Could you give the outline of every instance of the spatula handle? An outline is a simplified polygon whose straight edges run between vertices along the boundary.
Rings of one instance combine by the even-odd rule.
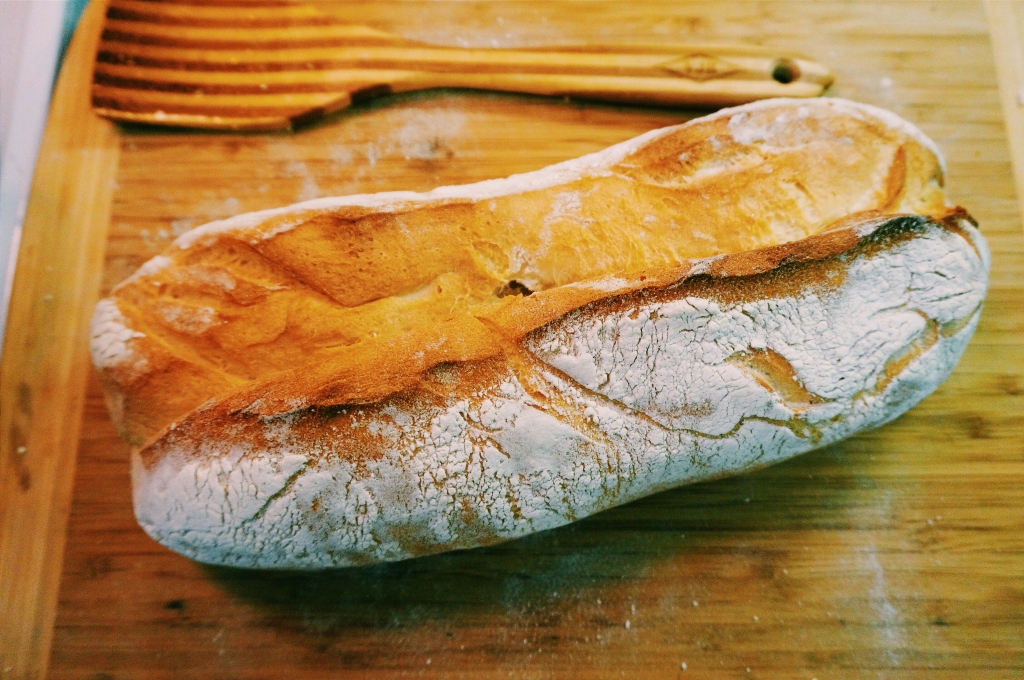
[[[406,79],[396,78],[386,85],[393,91],[439,87],[463,87],[620,102],[667,105],[718,106],[738,104],[769,97],[810,97],[819,95],[833,78],[826,68],[814,62],[777,53],[724,46],[694,46],[670,45],[649,47],[595,47],[540,50],[424,49],[391,48],[391,58],[371,54],[363,65],[406,67],[415,72]]]

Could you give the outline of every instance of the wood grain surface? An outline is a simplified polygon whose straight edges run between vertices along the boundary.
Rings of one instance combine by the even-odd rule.
[[[167,551],[143,534],[132,514],[127,448],[115,437],[94,378],[87,387],[49,672],[54,678],[562,678],[1009,678],[1024,675],[1024,247],[985,10],[976,2],[834,4],[791,2],[721,3],[593,2],[509,3],[318,3],[324,10],[410,39],[464,46],[531,47],[558,42],[701,40],[740,41],[804,53],[835,68],[834,94],[884,106],[919,124],[947,154],[949,195],[977,216],[993,250],[991,290],[977,334],[950,380],[918,407],[887,426],[757,473],[666,492],[556,530],[499,546],[376,567],[311,574],[265,573],[203,567]],[[390,97],[354,107],[292,134],[217,134],[121,127],[110,221],[82,228],[109,231],[100,289],[106,291],[185,230],[212,219],[325,195],[396,189],[422,189],[532,170],[689,118],[691,111],[566,103],[522,96],[443,91]],[[4,360],[4,419],[13,401],[11,339],[33,331],[13,318]],[[67,429],[75,394],[32,411]],[[36,659],[0,677],[41,677],[46,672]],[[95,291],[85,286],[69,320],[87,313]],[[23,497],[5,485],[4,521]],[[5,534],[3,559],[12,564],[23,557]],[[85,349],[73,354],[82,375]]]
[[[104,264],[105,237],[110,218],[112,184],[117,170],[119,147],[114,125],[89,111],[90,59],[95,51],[102,12],[95,6],[82,20],[82,30],[69,48],[68,61],[56,86],[47,127],[39,153],[23,230],[0,367],[0,678],[39,676],[48,658],[59,584],[87,376],[92,373],[88,356],[88,327]]]

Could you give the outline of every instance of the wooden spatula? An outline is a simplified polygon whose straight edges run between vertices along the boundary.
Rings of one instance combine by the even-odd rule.
[[[429,45],[340,20],[312,6],[287,0],[260,0],[249,5],[173,1],[111,0],[94,72],[93,105],[100,114],[118,120],[215,129],[256,130],[282,129],[315,119],[366,98],[389,93],[445,87],[483,89],[605,101],[663,105],[726,106],[775,96],[810,97],[819,95],[832,79],[827,69],[813,61],[750,47],[714,45],[662,45],[512,49],[475,49]]]

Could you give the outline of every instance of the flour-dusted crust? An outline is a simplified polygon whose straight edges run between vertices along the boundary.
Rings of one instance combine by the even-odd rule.
[[[120,286],[96,308],[93,353],[116,424],[133,445],[135,504],[139,522],[157,541],[200,562],[270,568],[322,568],[400,559],[493,543],[560,525],[665,488],[769,464],[890,420],[918,402],[948,376],[974,330],[986,289],[988,256],[984,240],[964,211],[944,207],[941,161],[920,132],[891,115],[846,101],[763,102],[643,136],[592,156],[519,177],[433,191],[331,199],[214,223],[190,233]]]

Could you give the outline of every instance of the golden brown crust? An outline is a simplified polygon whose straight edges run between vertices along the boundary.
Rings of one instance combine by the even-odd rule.
[[[272,449],[263,423],[286,416],[290,441],[299,442],[316,457],[321,443],[335,438],[327,430],[345,431],[344,447],[331,447],[331,454],[357,464],[382,458],[392,445],[388,438],[366,431],[349,432],[350,415],[371,416],[404,411],[413,403],[450,401],[453,396],[492,392],[504,376],[512,374],[529,387],[531,374],[555,369],[530,365],[538,363],[524,347],[524,341],[533,332],[574,311],[588,318],[610,318],[653,304],[696,298],[712,300],[723,306],[774,299],[797,298],[811,290],[820,297],[843,286],[847,261],[888,250],[932,228],[953,231],[974,247],[974,238],[964,233],[958,220],[972,218],[959,206],[934,220],[918,216],[865,212],[843,218],[822,233],[795,242],[644,273],[613,291],[562,287],[530,296],[513,308],[517,313],[494,319],[463,316],[377,344],[363,345],[355,357],[270,376],[208,403],[158,433],[140,452],[140,462],[148,466],[170,451],[192,451],[201,456],[202,440],[231,441],[249,450]],[[821,402],[821,398],[808,392],[796,377],[792,366],[774,350],[751,350],[732,359],[796,410]],[[929,343],[892,359],[886,366],[875,390],[881,392]],[[532,395],[540,404],[551,400],[542,390]],[[586,430],[585,421],[573,425]]]
[[[242,412],[263,417],[279,416],[302,408],[374,403],[389,395],[418,385],[426,371],[439,364],[478,361],[500,355],[530,332],[570,312],[597,301],[618,299],[638,292],[654,296],[698,276],[735,279],[766,274],[797,263],[818,262],[846,252],[859,244],[858,230],[884,220],[877,211],[849,216],[820,234],[799,241],[752,251],[722,256],[696,269],[693,262],[639,273],[613,287],[563,286],[522,298],[514,305],[499,307],[497,314],[474,316],[466,313],[380,343],[364,345],[354,352],[313,367],[304,366],[254,382],[219,402],[223,414]],[[761,297],[777,297],[807,285],[821,271],[808,267],[795,277],[772,277],[767,290],[758,290]],[[834,268],[828,285],[841,284],[841,268]],[[744,281],[739,287],[759,288],[762,281]]]
[[[863,211],[939,213],[943,210],[941,162],[919,138],[854,104],[823,101],[746,106],[657,133],[636,149],[548,184],[508,181],[509,190],[461,197],[399,196],[384,202],[296,209],[237,227],[200,230],[166,252],[160,266],[133,277],[115,290],[113,300],[130,337],[123,342],[134,359],[101,365],[101,379],[118,408],[121,432],[137,446],[211,398],[269,415],[312,404],[370,403],[417,383],[424,372],[437,363],[475,361],[494,356],[528,332],[596,299],[678,281],[690,274],[690,260],[730,254],[707,265],[709,275],[737,277],[844,251],[856,241],[852,230],[828,226]],[[259,393],[259,405],[245,400]]]

